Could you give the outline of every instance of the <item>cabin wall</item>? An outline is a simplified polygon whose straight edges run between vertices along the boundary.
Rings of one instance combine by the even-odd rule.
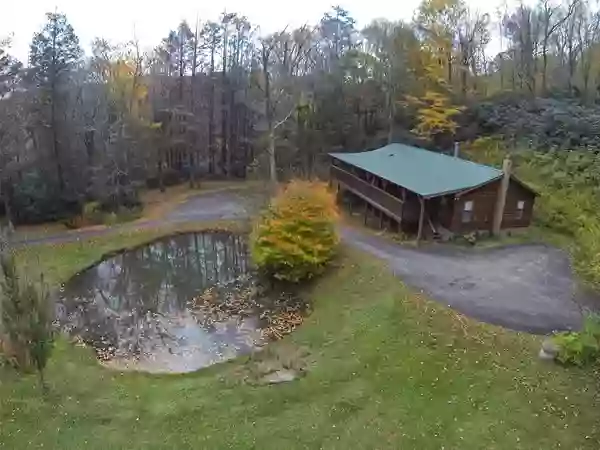
[[[454,211],[451,230],[456,233],[467,233],[478,230],[491,230],[492,228],[496,199],[500,182],[499,180],[483,186],[479,188],[454,199]],[[472,202],[473,210],[468,221],[465,216],[465,207],[468,202]]]
[[[493,226],[493,219],[496,205],[498,190],[500,186],[501,179],[460,196],[454,200],[454,210],[451,231],[462,234],[474,231],[491,231]],[[515,181],[511,180],[507,194],[501,229],[528,227],[531,222],[535,197],[533,193]],[[473,201],[473,210],[470,220],[466,220],[465,205],[468,201]],[[522,213],[518,209],[519,200],[524,202],[524,207]]]
[[[530,226],[532,219],[535,200],[535,194],[515,181],[511,180],[508,190],[502,224],[502,228],[518,228]],[[519,212],[518,207],[518,201],[524,201],[524,207],[522,213]]]

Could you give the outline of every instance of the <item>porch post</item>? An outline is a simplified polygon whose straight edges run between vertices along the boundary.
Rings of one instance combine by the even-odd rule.
[[[423,229],[424,217],[424,201],[423,197],[419,197],[420,205],[420,212],[418,225],[417,240],[417,245],[419,244],[422,238]]]
[[[404,220],[404,209],[406,204],[407,194],[406,189],[404,188],[402,188],[402,201],[401,212],[400,217],[401,221]],[[400,226],[400,223],[399,224]]]

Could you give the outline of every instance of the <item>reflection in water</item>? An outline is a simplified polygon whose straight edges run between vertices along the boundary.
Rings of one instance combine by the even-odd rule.
[[[111,360],[106,364],[153,372],[181,372],[192,371],[252,350],[262,343],[257,316],[232,316],[217,322],[208,322],[189,308],[190,301],[210,287],[219,286],[218,292],[237,292],[252,284],[247,245],[243,237],[223,232],[211,232],[180,235],[164,239],[142,248],[113,257],[78,275],[66,284],[58,308],[58,318],[62,326],[96,348],[100,356]]]

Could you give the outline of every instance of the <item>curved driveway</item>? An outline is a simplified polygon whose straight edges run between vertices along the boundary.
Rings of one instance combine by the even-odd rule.
[[[555,330],[578,328],[582,320],[582,305],[588,303],[590,298],[578,290],[570,268],[568,256],[562,250],[542,245],[527,245],[485,250],[463,250],[446,247],[423,249],[411,249],[393,244],[387,240],[355,229],[343,227],[342,236],[346,243],[386,261],[394,272],[410,286],[422,290],[433,299],[445,304],[462,313],[480,320],[518,330],[544,334]],[[244,219],[253,208],[247,197],[224,191],[199,195],[178,206],[161,221],[124,225],[120,228],[151,226],[166,222],[176,223],[190,221]],[[83,230],[27,241],[20,244],[67,241],[102,234],[109,230]]]
[[[591,300],[583,292],[579,292],[571,271],[568,257],[562,250],[542,245],[524,245],[485,250],[469,249],[463,250],[449,247],[421,250],[405,248],[391,243],[384,239],[369,235],[354,229],[344,228],[341,233],[346,242],[386,261],[394,272],[409,285],[420,289],[433,299],[443,303],[464,314],[487,322],[517,330],[543,334],[556,330],[575,329],[580,327],[582,319],[582,306]]]

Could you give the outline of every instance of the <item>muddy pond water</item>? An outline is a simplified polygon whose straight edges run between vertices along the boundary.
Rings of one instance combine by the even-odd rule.
[[[76,275],[64,285],[57,305],[59,326],[95,349],[98,356],[107,366],[123,370],[177,373],[193,371],[253,351],[266,343],[264,331],[264,308],[257,300],[257,282],[249,260],[248,245],[244,236],[223,232],[206,232],[173,236],[156,241],[146,246],[114,256]]]

